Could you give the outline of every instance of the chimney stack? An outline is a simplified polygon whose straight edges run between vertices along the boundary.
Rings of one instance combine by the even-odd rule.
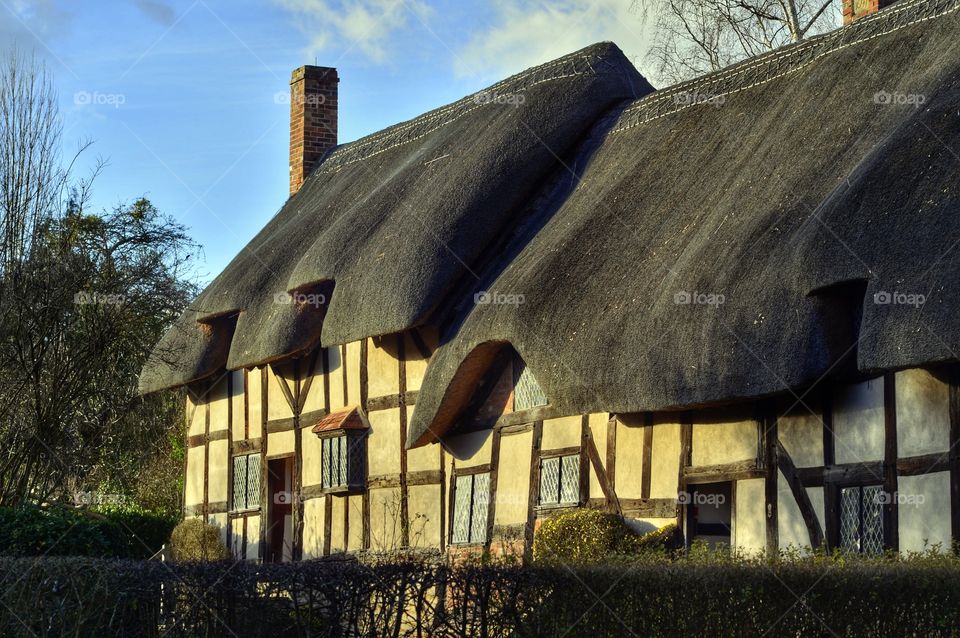
[[[875,13],[893,4],[894,0],[842,0],[842,6],[843,24],[847,25],[864,16]]]
[[[328,150],[337,145],[338,74],[336,68],[312,66],[303,66],[294,71],[291,78],[290,145],[290,196],[298,191],[306,178]]]

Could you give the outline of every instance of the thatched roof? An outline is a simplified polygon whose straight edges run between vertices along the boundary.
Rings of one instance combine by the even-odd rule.
[[[498,346],[512,344],[541,383],[552,405],[565,413],[675,409],[764,396],[815,382],[852,351],[860,371],[869,372],[957,360],[960,349],[960,27],[957,0],[904,1],[840,30],[642,98],[597,127],[600,145],[582,149],[578,186],[569,194],[560,182],[530,210],[532,237],[505,252],[510,258],[476,287],[521,304],[464,304],[432,361],[419,396],[407,439],[414,445],[432,440],[452,427],[478,374]],[[696,292],[701,303],[679,303]]]
[[[573,152],[584,133],[615,104],[632,100],[653,90],[612,43],[598,44],[504,80],[479,93],[334,150],[266,226],[196,300],[159,343],[141,375],[140,388],[143,393],[187,383],[226,368],[234,369],[265,363],[316,345],[318,338],[325,346],[405,330],[420,324],[513,222],[516,214],[559,161]],[[300,292],[299,303],[277,303],[286,291]]]

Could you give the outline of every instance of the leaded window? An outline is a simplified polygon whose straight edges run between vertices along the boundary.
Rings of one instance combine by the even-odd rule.
[[[580,502],[580,482],[579,455],[568,455],[546,458],[542,459],[540,465],[540,480],[539,501],[540,505],[574,505]]]
[[[364,454],[365,436],[345,433],[340,435],[324,437],[321,441],[321,460],[322,488],[343,488],[362,487],[364,480]]]
[[[519,357],[514,362],[513,368],[514,386],[514,412],[548,404],[546,396],[533,374]]]
[[[845,550],[861,553],[881,553],[884,547],[883,508],[885,494],[881,486],[854,486],[840,489],[840,527],[841,545]]]
[[[474,474],[456,476],[453,521],[451,542],[456,544],[481,543],[486,542],[486,535],[489,500],[489,473],[478,473]]]
[[[260,507],[261,478],[262,474],[261,467],[261,457],[259,453],[233,457],[233,478],[231,511],[237,511],[251,509],[256,509]]]

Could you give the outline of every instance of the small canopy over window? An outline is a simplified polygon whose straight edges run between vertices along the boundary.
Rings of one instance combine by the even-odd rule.
[[[363,490],[366,480],[366,436],[369,425],[357,406],[324,416],[311,430],[321,438],[321,465],[322,487],[333,492]]]

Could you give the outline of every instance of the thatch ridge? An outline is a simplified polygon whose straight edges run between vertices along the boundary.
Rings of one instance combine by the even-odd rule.
[[[402,331],[422,324],[490,245],[516,222],[516,214],[563,157],[575,150],[581,137],[613,106],[654,91],[613,43],[600,43],[497,83],[485,91],[495,96],[517,91],[524,99],[504,104],[471,96],[333,151],[249,244],[203,292],[164,337],[140,376],[140,391],[147,392],[187,383],[215,370],[247,368],[304,351],[318,344],[331,345]],[[223,314],[237,316],[227,358],[208,357],[225,349],[210,347],[210,340],[222,345],[224,337],[200,331],[197,322]],[[293,292],[303,303],[278,298]],[[160,357],[158,353],[181,353],[180,357]]]
[[[927,0],[889,9],[847,29],[864,37],[834,36],[835,47],[756,83],[738,75],[722,103],[648,115],[678,88],[655,93],[626,108],[580,174],[579,185],[553,210],[545,210],[543,227],[484,290],[522,298],[520,305],[475,305],[443,338],[421,388],[407,438],[413,445],[429,442],[457,422],[446,403],[462,389],[454,387],[461,366],[486,342],[507,342],[521,355],[559,413],[661,411],[752,400],[805,387],[831,374],[866,374],[959,360],[960,339],[960,253],[953,245],[960,233],[960,128],[960,40],[956,36],[957,1]],[[886,92],[920,101],[900,106],[877,99]],[[714,304],[688,301],[697,292],[714,298]],[[777,54],[769,54],[757,68],[776,67]],[[713,76],[684,87],[716,86]],[[926,302],[910,306],[909,297],[923,294]],[[890,302],[892,294],[907,295],[907,303]],[[806,49],[824,52],[824,39]]]

